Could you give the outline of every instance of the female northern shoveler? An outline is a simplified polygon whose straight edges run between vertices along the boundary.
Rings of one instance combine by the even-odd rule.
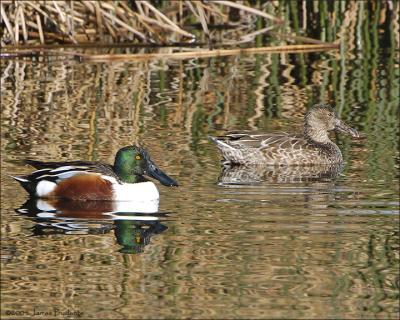
[[[142,201],[158,199],[159,195],[158,191],[154,183],[145,179],[144,174],[158,180],[164,185],[169,186],[178,186],[177,182],[164,173],[153,163],[145,149],[135,146],[128,146],[119,150],[116,155],[114,165],[110,165],[99,162],[74,161],[70,162],[43,162],[31,160],[25,161],[29,164],[39,170],[35,171],[29,175],[14,177],[31,196],[42,198],[60,198],[74,200],[103,200],[126,201]]]
[[[277,134],[260,134],[238,133],[231,133],[223,137],[210,137],[211,140],[215,142],[226,162],[245,165],[252,164],[275,165],[301,165],[330,164],[341,163],[343,160],[341,152],[338,146],[329,139],[328,132],[333,130],[337,130],[349,134],[354,137],[359,137],[358,132],[347,125],[337,117],[333,109],[329,105],[323,104],[319,104],[312,107],[306,114],[304,120],[304,131],[303,135],[290,135],[285,133]]]

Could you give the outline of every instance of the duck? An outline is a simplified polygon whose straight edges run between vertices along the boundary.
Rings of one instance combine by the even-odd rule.
[[[299,166],[310,165],[326,165],[339,164],[343,162],[343,157],[339,148],[329,137],[329,131],[336,131],[348,134],[354,138],[360,138],[358,131],[349,126],[337,116],[333,107],[329,104],[322,103],[312,106],[304,117],[304,132],[300,134],[277,133],[230,132],[224,136],[216,137],[210,136],[209,138],[214,142],[221,153],[223,158],[222,162],[226,164],[253,165],[271,165],[276,166],[295,165]]]
[[[28,159],[24,162],[37,169],[37,170],[27,175],[19,176],[11,176],[28,192],[31,197],[47,199],[63,199],[81,201],[103,200],[108,201],[136,201],[159,200],[159,191],[154,183],[145,177],[150,177],[159,181],[162,185],[170,187],[177,187],[178,183],[161,170],[151,159],[149,154],[143,147],[132,145],[119,149],[115,156],[114,166],[100,162],[80,161],[58,162],[45,162]]]

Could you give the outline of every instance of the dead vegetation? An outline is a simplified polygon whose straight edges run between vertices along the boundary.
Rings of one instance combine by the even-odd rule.
[[[73,1],[39,1],[1,0],[1,47],[8,46],[47,44],[120,43],[128,42],[133,43],[165,45],[175,43],[185,43],[199,41],[201,37],[211,44],[210,26],[222,27],[231,29],[231,39],[224,40],[238,42],[253,40],[256,35],[270,30],[282,23],[281,19],[267,13],[268,3],[258,10],[245,1],[234,2],[228,1],[85,1],[81,0]],[[257,18],[264,20],[265,28],[254,32]],[[202,35],[195,30],[202,30]]]

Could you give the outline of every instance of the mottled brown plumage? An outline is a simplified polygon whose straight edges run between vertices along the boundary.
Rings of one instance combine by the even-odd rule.
[[[336,130],[347,133],[355,137],[359,137],[358,132],[348,126],[336,116],[333,110],[329,105],[319,104],[311,108],[304,117],[304,130],[303,134],[293,135],[285,133],[275,134],[257,134],[245,132],[234,132],[222,137],[210,137],[211,140],[215,142],[226,162],[248,165],[252,164],[275,165],[305,165],[341,163],[343,161],[341,152],[338,146],[328,138],[328,131]]]

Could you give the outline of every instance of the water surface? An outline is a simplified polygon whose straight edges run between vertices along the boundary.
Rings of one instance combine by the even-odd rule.
[[[158,61],[135,63],[85,64],[74,61],[1,60],[2,90],[1,200],[2,214],[2,317],[7,318],[48,318],[32,312],[80,312],[84,318],[112,319],[139,318],[398,318],[399,277],[398,114],[399,69],[397,59],[384,50],[378,52],[371,65],[370,58],[360,53],[277,54],[180,61]],[[30,169],[21,162],[26,158],[41,160],[99,160],[112,163],[117,149],[132,143],[141,143],[147,148],[157,164],[180,183],[179,189],[158,186],[161,194],[159,209],[154,214],[109,216],[103,214],[108,208],[91,207],[71,208],[59,204],[58,212],[43,213],[34,202],[27,203],[27,194],[7,175],[28,173]],[[363,133],[364,139],[353,141],[345,136],[334,137],[342,150],[346,163],[336,174],[310,178],[305,172],[277,172],[273,171],[223,172],[218,152],[207,137],[235,129],[269,132],[296,132],[301,129],[303,113],[312,105],[322,101],[334,104],[340,117]]]

